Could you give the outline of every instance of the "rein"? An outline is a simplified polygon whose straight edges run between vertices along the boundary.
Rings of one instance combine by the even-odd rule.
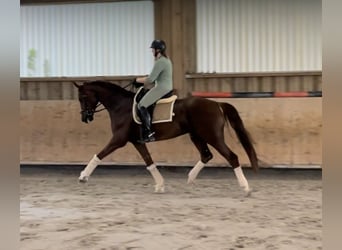
[[[100,112],[106,109],[105,107],[101,109],[97,110],[96,109],[101,105],[103,104],[99,103],[96,105],[94,112],[93,110],[93,114],[94,113]],[[130,86],[131,86],[131,91],[133,88],[133,82],[129,82],[128,84],[123,87],[125,89]],[[82,111],[80,113],[84,112],[86,111]]]
[[[105,107],[101,109],[97,110],[96,109],[101,105],[103,104],[99,103],[98,103],[95,108],[94,112],[92,113],[96,113],[102,111],[106,109]]]
[[[135,81],[132,81],[128,83],[128,84],[123,87],[125,89],[130,86],[131,86],[130,91],[132,91],[134,86],[133,83]]]
[[[100,105],[103,105],[100,103],[98,103],[95,108],[95,110],[82,110],[80,112],[81,114],[85,113],[87,114],[96,113],[104,110],[107,108],[101,108],[103,109],[96,110]]]

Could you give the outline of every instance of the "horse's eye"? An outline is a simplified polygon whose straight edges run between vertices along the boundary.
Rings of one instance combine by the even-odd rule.
[[[87,97],[87,95],[79,95],[79,101],[82,101],[86,99]]]

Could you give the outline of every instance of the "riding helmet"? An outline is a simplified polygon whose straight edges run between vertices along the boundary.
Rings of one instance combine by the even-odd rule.
[[[161,51],[159,52],[164,52],[166,49],[166,45],[164,41],[162,40],[154,40],[151,45],[150,48],[153,48],[157,50],[158,49]]]

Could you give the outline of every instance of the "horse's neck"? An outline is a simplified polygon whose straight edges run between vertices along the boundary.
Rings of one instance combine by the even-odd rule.
[[[127,96],[127,97],[122,94],[116,94],[110,91],[107,91],[109,90],[104,88],[100,88],[96,91],[98,91],[98,96],[99,100],[108,111],[112,111],[119,110],[125,107],[126,106],[131,106],[133,102],[133,97],[131,98]]]

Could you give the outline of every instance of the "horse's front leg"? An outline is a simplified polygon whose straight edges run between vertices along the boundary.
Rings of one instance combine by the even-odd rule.
[[[101,162],[101,160],[114,151],[119,148],[124,146],[125,145],[127,141],[119,138],[115,138],[113,137],[110,141],[99,153],[94,155],[93,157],[82,172],[80,174],[79,178],[79,182],[83,183],[87,182],[90,176],[95,169]]]
[[[147,166],[147,169],[151,174],[156,184],[155,187],[155,192],[158,193],[164,193],[165,191],[164,183],[164,179],[162,175],[160,173],[157,167],[154,163],[148,150],[145,144],[135,143],[133,143],[133,144],[145,162]]]

